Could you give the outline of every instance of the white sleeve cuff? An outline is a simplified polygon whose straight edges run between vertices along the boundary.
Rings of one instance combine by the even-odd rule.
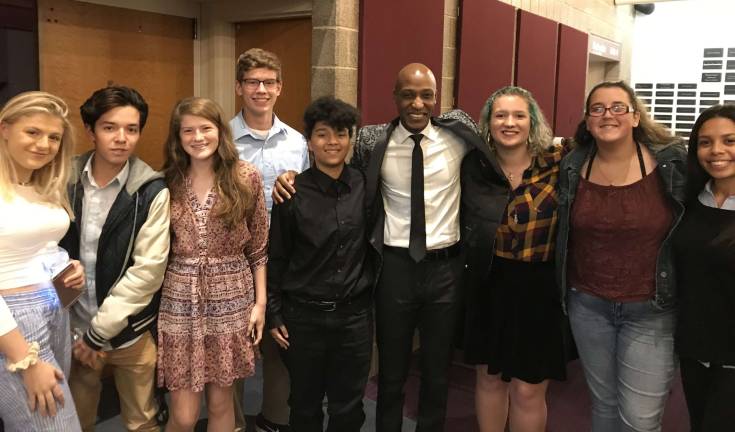
[[[7,305],[2,297],[0,295],[0,336],[4,335],[17,327],[17,325]]]

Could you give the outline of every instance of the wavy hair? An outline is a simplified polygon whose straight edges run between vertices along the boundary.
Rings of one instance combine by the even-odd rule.
[[[46,114],[60,119],[63,126],[63,132],[59,149],[52,161],[40,168],[33,171],[31,178],[31,184],[35,190],[45,202],[60,206],[73,218],[73,214],[68,200],[67,185],[71,172],[71,161],[74,150],[74,130],[68,118],[68,106],[61,98],[45,92],[37,91],[31,91],[19,94],[8,101],[0,112],[0,124],[11,125],[23,117],[39,114]],[[0,136],[0,197],[9,200],[12,196],[13,184],[18,182],[17,173],[9,153],[7,140]]]
[[[645,145],[652,150],[670,145],[678,140],[666,128],[652,120],[645,106],[636,96],[634,91],[626,82],[622,81],[607,81],[599,83],[592,88],[587,97],[585,104],[585,116],[579,124],[574,137],[577,144],[583,147],[593,144],[595,140],[587,128],[586,124],[586,120],[589,110],[591,98],[598,89],[605,88],[618,88],[622,90],[627,94],[634,111],[640,114],[639,125],[633,128],[633,137],[635,141]]]
[[[236,81],[240,81],[243,80],[243,76],[250,70],[258,68],[264,68],[275,71],[277,74],[277,80],[282,82],[282,65],[280,60],[275,53],[258,48],[251,48],[240,55],[236,63]]]
[[[165,159],[163,170],[167,184],[174,195],[181,196],[191,162],[190,156],[183,149],[180,136],[181,120],[184,115],[190,115],[200,117],[212,122],[218,129],[219,144],[217,150],[213,155],[214,187],[219,197],[216,205],[215,212],[227,225],[231,227],[244,220],[248,215],[254,204],[253,193],[248,184],[242,180],[239,168],[239,156],[233,141],[231,131],[218,104],[209,99],[198,97],[191,97],[179,101],[175,107],[171,116],[168,136],[165,145]]]
[[[515,86],[507,86],[497,90],[488,98],[483,107],[480,114],[480,133],[483,138],[489,145],[493,152],[497,149],[490,130],[489,124],[492,113],[492,109],[495,101],[504,96],[517,96],[525,100],[528,106],[529,115],[531,124],[530,125],[529,136],[527,141],[529,153],[533,156],[540,154],[544,149],[548,148],[553,139],[553,135],[540,107],[537,102],[529,91],[523,88]]]
[[[710,120],[716,118],[725,118],[735,123],[735,104],[725,104],[712,106],[702,112],[695,122],[689,138],[687,160],[687,178],[686,197],[688,201],[696,200],[699,194],[704,188],[707,182],[712,179],[711,175],[703,168],[699,162],[697,154],[699,143],[698,144],[700,130],[705,123]]]

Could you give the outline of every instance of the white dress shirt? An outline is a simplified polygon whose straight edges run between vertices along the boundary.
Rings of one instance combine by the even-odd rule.
[[[448,130],[428,124],[421,133],[425,136],[421,141],[424,169],[424,192],[427,250],[441,249],[452,245],[459,240],[460,168],[463,158],[469,150],[467,145]],[[400,122],[390,136],[381,168],[381,188],[385,210],[384,245],[408,248],[410,235],[411,181],[412,152],[415,142],[410,138],[412,134]]]

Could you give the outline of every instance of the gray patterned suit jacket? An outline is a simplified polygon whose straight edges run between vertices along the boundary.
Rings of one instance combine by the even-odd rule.
[[[380,174],[382,163],[390,136],[400,120],[395,118],[391,123],[364,126],[358,131],[352,157],[350,164],[364,173],[366,180],[366,194],[367,228],[370,243],[378,254],[382,256],[385,213],[383,207],[383,202],[380,190]],[[472,118],[462,110],[453,110],[436,117],[432,117],[431,121],[434,126],[448,129],[460,139],[466,142],[472,148],[477,149],[494,162],[495,158],[491,154],[488,146],[479,135],[478,127]]]

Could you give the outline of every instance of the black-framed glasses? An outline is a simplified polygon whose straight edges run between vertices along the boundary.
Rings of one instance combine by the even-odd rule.
[[[593,117],[599,117],[604,116],[605,112],[609,110],[612,115],[618,116],[633,112],[636,110],[633,107],[623,103],[615,103],[610,106],[606,107],[602,104],[595,104],[589,107],[586,115]]]
[[[275,89],[279,82],[277,79],[267,79],[263,80],[248,78],[241,80],[241,82],[245,88],[251,89],[255,89],[259,88],[261,84],[267,89]]]

